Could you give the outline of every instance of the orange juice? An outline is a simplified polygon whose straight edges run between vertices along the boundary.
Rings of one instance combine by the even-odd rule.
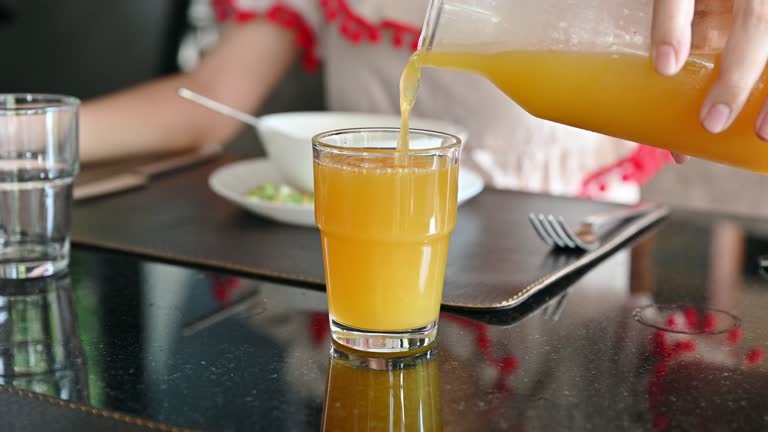
[[[420,59],[420,50],[412,55],[402,72],[399,84],[401,121],[401,125],[397,148],[399,152],[407,151],[409,147],[409,126],[411,113],[414,107],[420,81],[421,64]]]
[[[465,70],[483,75],[532,115],[552,121],[763,173],[768,173],[768,144],[756,138],[754,127],[762,102],[768,92],[765,74],[755,89],[744,110],[728,130],[715,136],[700,126],[699,113],[707,91],[715,78],[717,58],[713,56],[689,59],[681,73],[673,77],[663,77],[655,72],[650,59],[645,55],[605,53],[574,53],[551,51],[455,52],[423,52],[420,60],[424,65]]]
[[[436,432],[442,430],[438,367],[436,359],[417,360],[415,365],[385,370],[379,370],[351,365],[343,360],[332,358],[329,367],[321,430],[331,432],[360,431]]]
[[[450,158],[439,156],[422,156],[399,154],[396,158],[407,157],[407,164],[396,163],[394,151],[387,154],[362,156],[332,153],[326,153],[315,160],[315,200],[316,221],[321,233],[330,315],[335,322],[358,329],[380,331],[399,331],[415,329],[429,325],[437,319],[440,305],[450,234],[455,224],[458,168]]]

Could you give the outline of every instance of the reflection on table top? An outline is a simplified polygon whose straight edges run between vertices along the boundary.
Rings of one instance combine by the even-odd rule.
[[[763,364],[763,350],[768,339],[768,283],[761,274],[756,258],[768,249],[768,226],[699,217],[676,217],[653,236],[613,256],[566,289],[550,290],[522,309],[498,313],[442,312],[437,347],[407,361],[369,358],[340,350],[331,355],[325,293],[158,263],[92,250],[75,250],[70,275],[23,286],[0,282],[0,379],[2,383],[189,428],[215,431],[418,430],[482,431],[487,430],[760,430],[768,427],[768,370]],[[677,313],[656,313],[659,323],[694,334],[664,332],[638,323],[632,315],[637,308],[652,303],[702,306],[731,312],[741,319],[741,328],[710,334],[718,318],[682,305]]]

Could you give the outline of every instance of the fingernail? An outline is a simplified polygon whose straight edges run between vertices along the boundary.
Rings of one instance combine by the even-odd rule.
[[[756,133],[760,139],[764,141],[768,141],[768,110],[764,110],[760,115],[757,121],[756,126]]]
[[[726,127],[731,114],[730,108],[724,104],[718,104],[711,106],[703,118],[702,121],[703,126],[710,132],[714,134],[722,132]]]
[[[654,57],[654,64],[658,73],[668,76],[674,75],[676,71],[677,61],[675,50],[673,46],[669,45],[662,45],[658,47],[657,46]]]

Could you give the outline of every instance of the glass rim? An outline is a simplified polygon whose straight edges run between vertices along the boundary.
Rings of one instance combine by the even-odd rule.
[[[80,99],[72,96],[58,94],[40,93],[0,93],[0,116],[7,115],[29,115],[60,111],[76,111],[81,104]],[[37,103],[42,106],[29,107],[28,104]],[[8,101],[15,102],[9,106]]]
[[[336,129],[319,133],[312,137],[312,143],[314,148],[322,149],[351,154],[393,154],[397,152],[397,147],[385,148],[347,147],[334,145],[322,141],[327,138],[342,135],[347,135],[355,133],[364,133],[379,132],[400,134],[400,128],[396,127],[359,127],[353,128]],[[454,134],[427,129],[409,128],[409,134],[417,134],[442,138],[447,138],[451,141],[443,146],[415,149],[408,149],[405,154],[410,155],[433,154],[437,152],[445,152],[459,148],[462,144],[462,139]]]

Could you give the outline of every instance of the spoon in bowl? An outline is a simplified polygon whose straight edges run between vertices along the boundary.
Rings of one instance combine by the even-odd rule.
[[[261,122],[259,118],[229,106],[213,100],[183,87],[177,90],[177,94],[182,97],[224,115],[234,118],[252,126],[255,128],[260,128]]]

